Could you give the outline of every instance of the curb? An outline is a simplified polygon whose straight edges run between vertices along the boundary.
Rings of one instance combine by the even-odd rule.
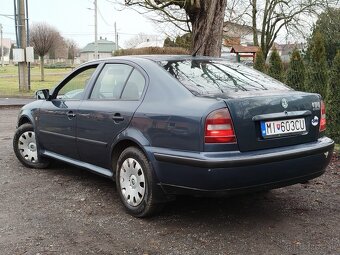
[[[0,109],[9,108],[20,108],[24,106],[26,104],[9,104],[7,105],[0,105]]]
[[[0,108],[16,107],[21,107],[29,103],[34,101],[34,99],[18,98],[0,98]]]

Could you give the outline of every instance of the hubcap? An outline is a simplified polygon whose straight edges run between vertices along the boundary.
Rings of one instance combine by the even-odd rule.
[[[30,162],[35,163],[38,161],[37,152],[36,142],[35,137],[35,133],[32,131],[26,131],[28,132],[24,132],[20,137],[18,141],[18,148],[20,152],[20,153],[24,159]]]
[[[127,158],[123,163],[120,170],[120,185],[121,191],[127,203],[132,206],[138,206],[142,201],[144,197],[145,193],[145,178],[143,170],[139,163],[135,159],[131,158]]]

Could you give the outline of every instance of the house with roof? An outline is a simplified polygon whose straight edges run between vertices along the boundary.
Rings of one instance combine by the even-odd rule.
[[[107,58],[112,57],[115,50],[120,49],[119,45],[116,49],[116,45],[115,42],[107,40],[107,38],[105,38],[99,37],[101,38],[97,41],[98,47],[98,58]],[[80,50],[80,55],[79,57],[82,62],[86,62],[91,60],[96,59],[95,54],[95,44],[96,43],[92,42],[88,44],[87,44],[84,48]]]
[[[239,63],[241,56],[244,60],[248,54],[249,55],[249,59],[253,59],[255,57],[254,48],[251,48],[253,45],[253,28],[250,26],[244,24],[240,24],[228,21],[225,21],[223,27],[223,37],[221,53],[222,57],[229,59],[231,61],[238,61]],[[259,40],[262,34],[260,30],[259,30],[257,30]],[[243,47],[237,47],[241,45]],[[250,58],[250,53],[252,55]],[[250,47],[248,50],[247,47]],[[257,47],[256,50],[257,52]]]
[[[16,42],[8,38],[2,38],[2,45],[5,50],[6,47],[7,51],[4,50],[4,52],[7,54],[4,54],[3,58],[4,64],[9,64],[10,62],[10,51],[12,44],[16,44],[14,43]],[[1,60],[0,62],[1,64]]]
[[[250,26],[244,24],[240,24],[228,21],[225,21],[223,27],[223,45],[226,47],[231,47],[235,45],[241,45],[245,46],[249,45],[253,45],[253,28]],[[260,40],[261,33],[262,34],[260,30],[257,30],[258,36]]]
[[[298,49],[299,53],[302,55],[303,55],[306,49],[307,45],[304,43],[292,43],[288,42],[287,44],[281,44],[275,43],[269,52],[268,56],[270,56],[275,47],[277,51],[280,56],[282,61],[285,62],[289,62],[290,60],[291,55],[295,48]]]
[[[259,51],[259,47],[257,46],[250,46],[234,45],[231,49],[231,51],[229,52],[236,54],[237,63],[238,62],[242,62],[245,64],[247,64],[252,65],[254,62],[256,57],[256,53]]]

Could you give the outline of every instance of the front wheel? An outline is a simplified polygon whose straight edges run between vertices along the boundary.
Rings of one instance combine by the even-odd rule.
[[[38,157],[37,145],[35,133],[32,124],[27,123],[22,125],[17,129],[13,139],[13,148],[16,156],[22,164],[27,167],[34,168],[45,168],[49,165],[49,161],[47,159]]]
[[[121,154],[117,162],[116,175],[116,182],[117,188],[120,198],[128,213],[136,217],[145,217],[150,216],[162,209],[162,203],[157,203],[156,198],[156,191],[160,192],[154,182],[151,166],[144,154],[138,149],[134,147],[127,147]]]

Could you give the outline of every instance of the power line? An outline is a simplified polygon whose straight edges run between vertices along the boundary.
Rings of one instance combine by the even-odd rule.
[[[114,4],[120,4],[121,6],[121,3],[119,1],[115,0],[116,1],[109,0],[105,0],[106,2]]]
[[[75,33],[71,32],[69,33],[65,33],[61,32],[62,35],[65,36],[93,36],[93,33]],[[129,33],[119,32],[120,35],[132,36],[139,35],[139,33]],[[111,35],[115,32],[113,31],[107,31],[109,32],[99,33],[102,35]],[[2,34],[7,35],[15,35],[15,33],[13,32],[5,32]],[[157,36],[161,37],[161,35],[157,34],[146,34],[149,36]]]
[[[99,7],[97,7],[98,9],[99,14],[101,18],[107,26],[113,26],[111,27],[115,26],[107,22],[102,13]]]

